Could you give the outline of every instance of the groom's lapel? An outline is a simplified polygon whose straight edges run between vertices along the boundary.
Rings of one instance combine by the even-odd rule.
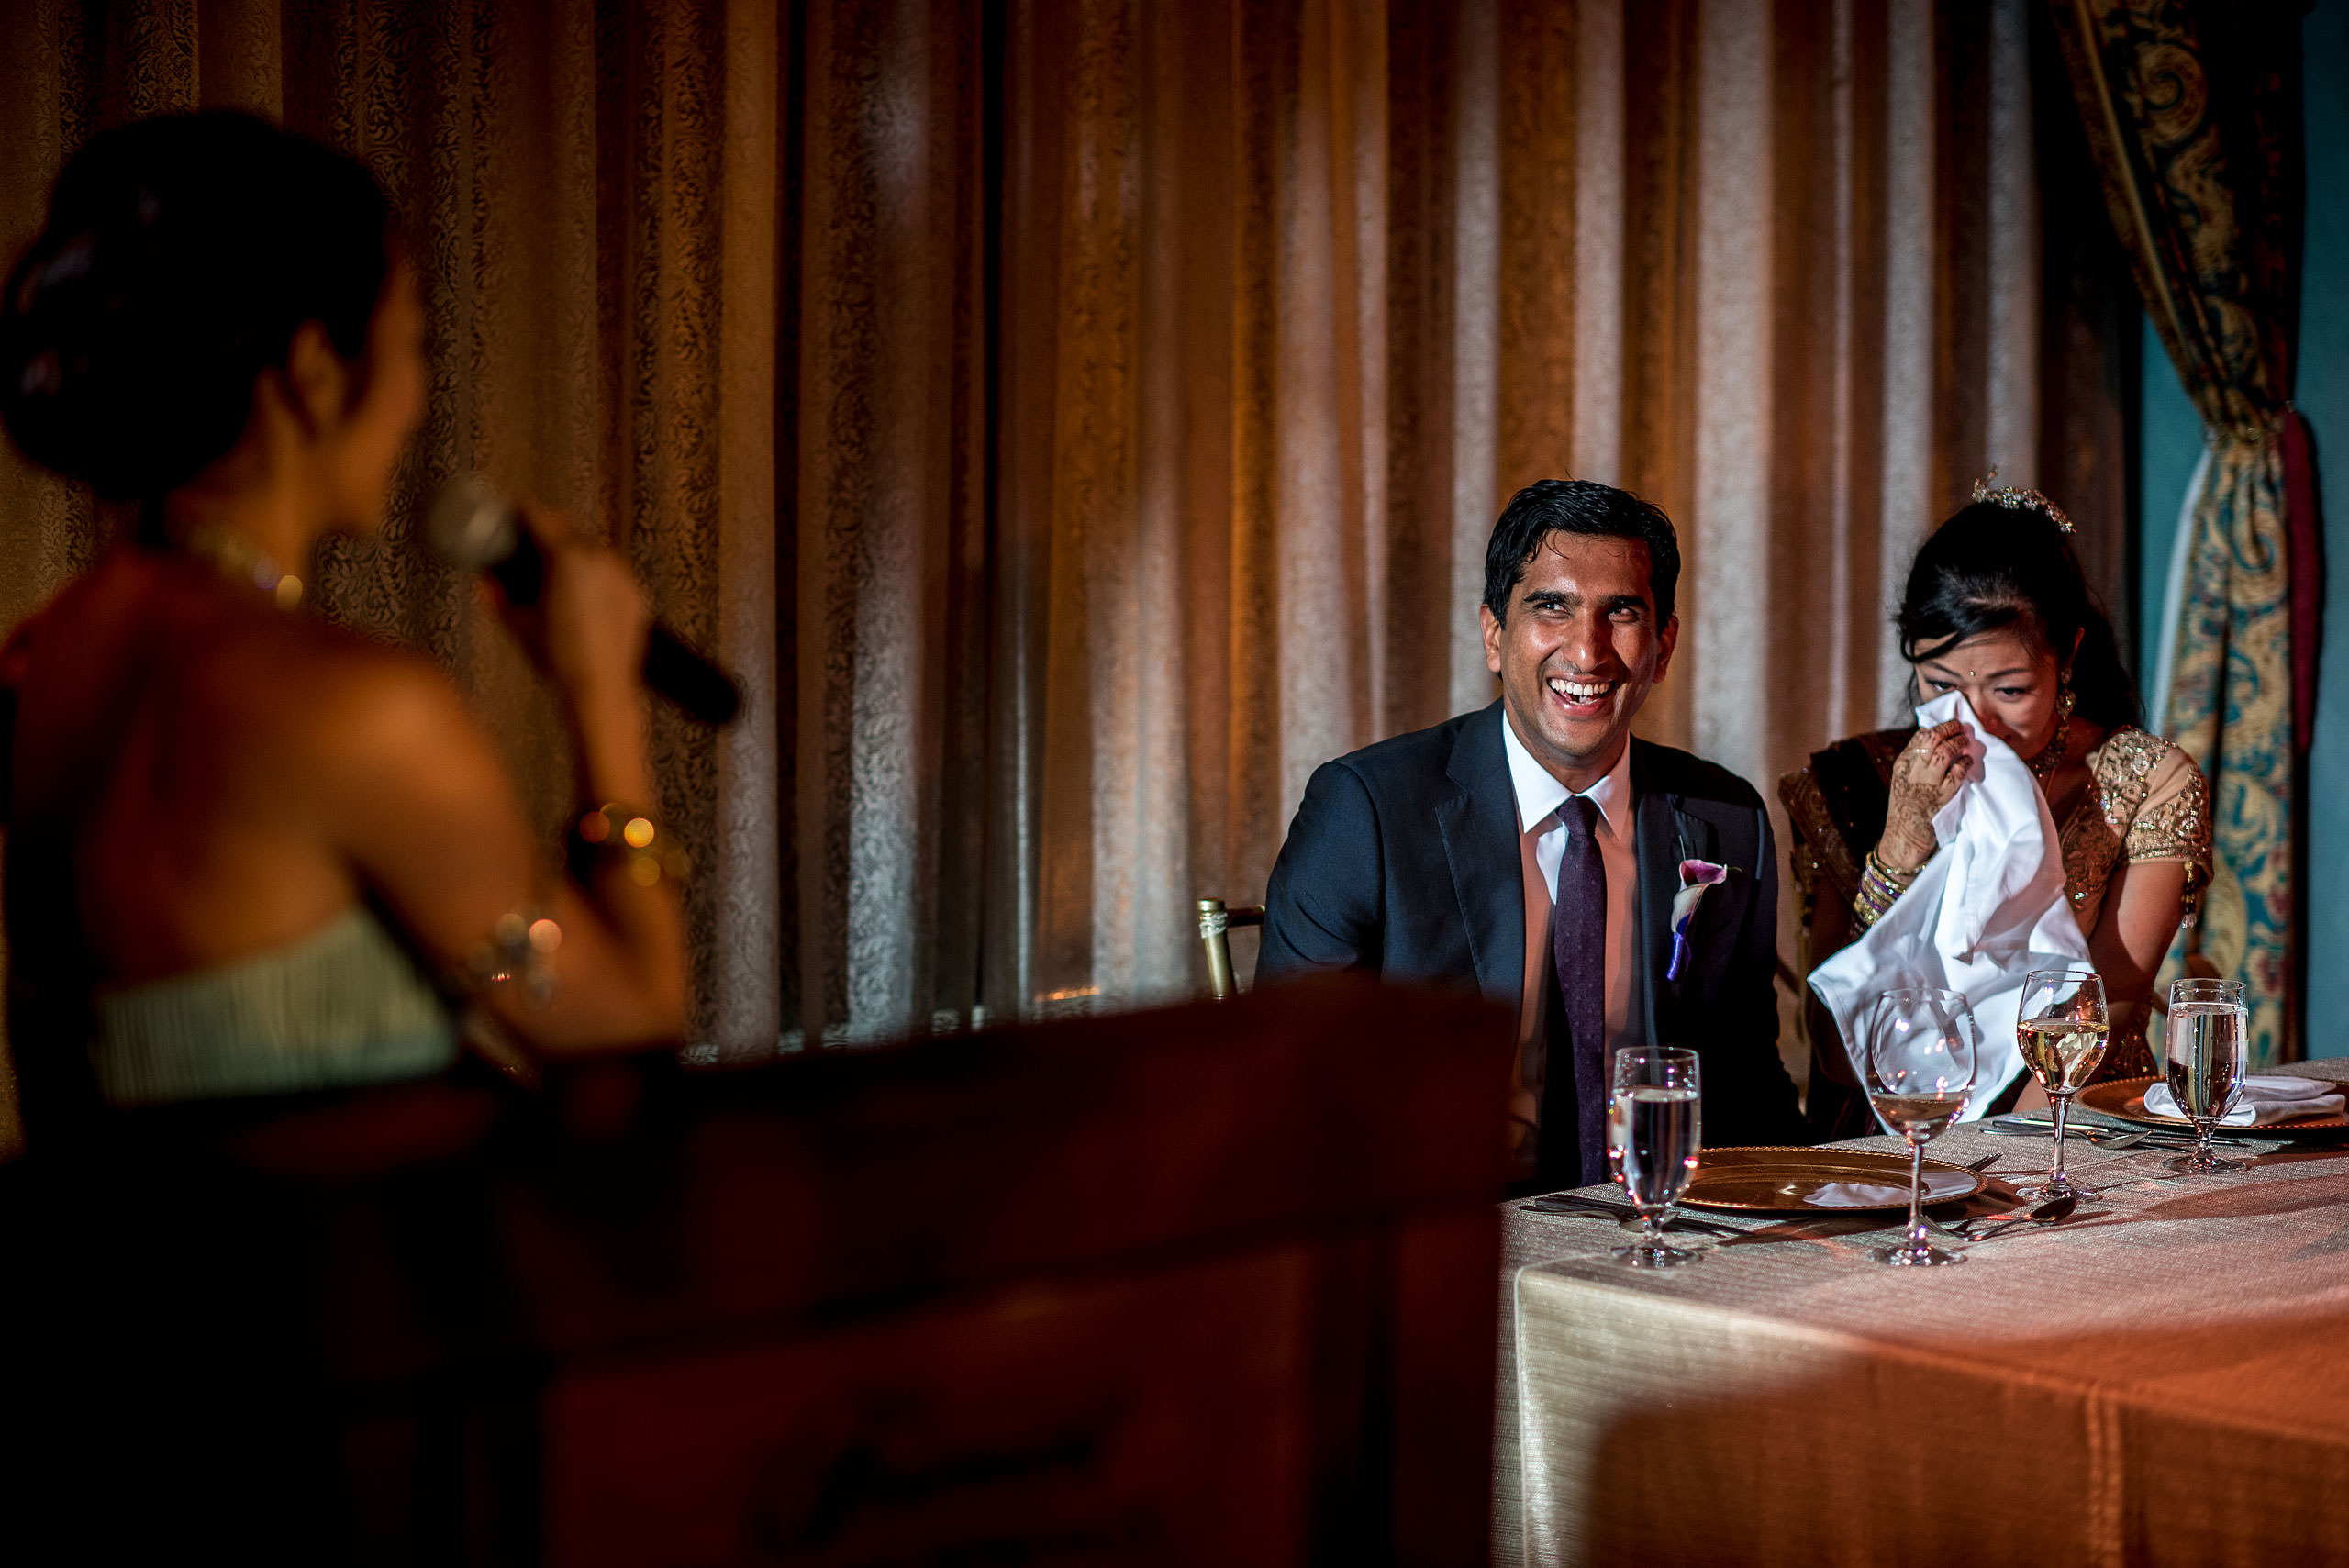
[[[1677,1045],[1675,1006],[1685,973],[1677,983],[1665,980],[1671,958],[1671,909],[1679,884],[1679,863],[1687,858],[1712,859],[1716,839],[1712,824],[1685,810],[1680,794],[1663,786],[1653,750],[1636,738],[1630,743],[1638,877],[1636,917],[1640,973],[1631,996],[1639,1016],[1627,1021],[1627,1035],[1652,1044]]]
[[[1454,891],[1465,922],[1469,951],[1480,994],[1492,1000],[1516,1006],[1522,996],[1525,953],[1523,873],[1519,851],[1516,800],[1500,729],[1502,706],[1497,701],[1462,728],[1448,762],[1447,775],[1460,791],[1435,810]]]

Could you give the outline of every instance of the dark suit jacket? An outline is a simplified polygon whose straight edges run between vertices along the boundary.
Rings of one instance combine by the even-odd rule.
[[[1471,987],[1512,1008],[1521,1002],[1525,953],[1524,903],[1515,795],[1502,739],[1502,707],[1492,706],[1329,762],[1315,772],[1270,879],[1257,976],[1261,983],[1310,971],[1357,968],[1401,981]],[[1635,740],[1631,742],[1639,936],[1629,1033],[1652,1044],[1690,1047],[1700,1053],[1704,1141],[1712,1146],[1808,1141],[1793,1086],[1777,1054],[1778,1011],[1775,994],[1777,874],[1772,830],[1760,796],[1743,779],[1688,753]],[[1683,858],[1728,865],[1729,878],[1704,897],[1688,932],[1692,953],[1678,980],[1669,980],[1670,913]]]

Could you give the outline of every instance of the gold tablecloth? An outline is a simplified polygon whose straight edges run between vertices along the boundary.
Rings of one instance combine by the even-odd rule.
[[[2170,1178],[2161,1152],[2074,1150],[2075,1176],[2112,1189],[2055,1229],[1998,1238],[1957,1269],[1888,1270],[1867,1257],[1898,1229],[1891,1216],[1798,1222],[1667,1273],[1625,1270],[1606,1255],[1624,1236],[1607,1222],[1508,1208],[1495,1528],[1497,1560],[1546,1563],[2237,1563],[2349,1562],[2349,1147],[2258,1143],[2256,1169],[2229,1177]],[[1995,1151],[2000,1177],[2043,1171],[2047,1143],[1960,1129],[1932,1146],[1933,1156],[1965,1162]]]

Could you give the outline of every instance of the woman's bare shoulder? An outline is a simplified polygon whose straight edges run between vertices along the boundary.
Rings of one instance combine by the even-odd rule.
[[[462,813],[496,806],[507,788],[495,748],[444,669],[426,656],[332,627],[314,624],[284,631],[288,664],[298,662],[302,672],[273,697],[283,711],[250,717],[253,767],[275,770],[287,784],[301,780],[297,792],[326,830],[340,842],[374,841],[387,831],[386,824],[451,810]]]
[[[425,655],[337,627],[289,617],[286,627],[244,651],[246,658],[265,667],[282,657],[287,670],[299,672],[270,700],[281,700],[313,741],[330,751],[373,751],[383,748],[442,740],[472,729],[471,716],[447,671]],[[255,669],[250,683],[257,693],[270,691],[263,670]]]
[[[122,610],[139,595],[137,564],[129,551],[115,550],[103,554],[90,571],[68,580],[14,624],[0,643],[0,684],[14,686],[30,676],[37,651],[50,647],[68,649],[103,632],[106,621],[121,617]]]

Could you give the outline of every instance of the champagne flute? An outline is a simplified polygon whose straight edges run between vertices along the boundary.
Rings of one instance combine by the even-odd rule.
[[[2197,1174],[2234,1173],[2249,1168],[2243,1162],[2214,1156],[2210,1141],[2216,1128],[2235,1106],[2248,1066],[2248,1015],[2242,981],[2187,978],[2172,983],[2164,1046],[2165,1079],[2182,1114],[2194,1124],[2198,1145],[2192,1153],[2165,1162],[2170,1171]]]
[[[1661,1227],[1670,1208],[1686,1189],[1698,1164],[1701,1140],[1698,1059],[1691,1050],[1629,1046],[1614,1053],[1609,1119],[1609,1162],[1645,1228],[1639,1241],[1614,1251],[1612,1255],[1629,1267],[1672,1268],[1695,1261],[1699,1254],[1676,1249],[1665,1240]]]
[[[2065,1140],[2068,1109],[2075,1094],[2087,1083],[2106,1052],[2109,1022],[2106,999],[2099,975],[2085,963],[2028,972],[2019,1004],[2017,1036],[2021,1058],[2050,1097],[2053,1115],[2054,1148],[2050,1174],[2043,1184],[2017,1190],[2021,1197],[2037,1202],[2065,1197],[2084,1200],[2099,1196],[2097,1192],[2074,1186],[2066,1176]]]
[[[1912,1157],[1910,1206],[1904,1243],[1874,1251],[1876,1262],[1891,1266],[1933,1266],[1963,1263],[1965,1255],[1931,1247],[1921,1212],[1923,1146],[1964,1113],[1975,1089],[1980,1031],[1965,996],[1956,991],[1905,986],[1882,992],[1867,1014],[1866,1084],[1871,1105],[1884,1124],[1908,1140]]]

